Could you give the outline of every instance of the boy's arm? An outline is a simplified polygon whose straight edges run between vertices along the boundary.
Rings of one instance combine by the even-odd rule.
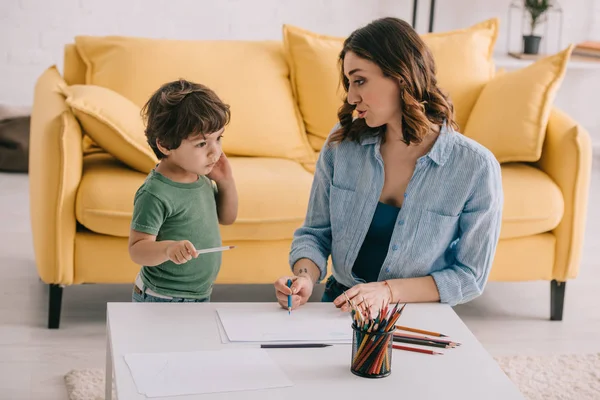
[[[192,243],[188,240],[176,241],[164,240],[166,241],[156,241],[157,235],[161,226],[169,213],[169,207],[162,201],[150,193],[143,191],[139,191],[134,198],[134,206],[129,239],[129,253],[132,261],[139,265],[146,266],[156,266],[170,260],[177,264],[182,264],[193,258],[197,257],[198,255]]]
[[[156,236],[131,229],[129,239],[129,253],[133,262],[137,264],[150,267],[159,265],[169,260],[177,264],[182,264],[198,256],[197,251],[189,240],[177,241],[166,240],[162,241],[156,241]]]
[[[217,187],[217,192],[216,196],[218,219],[220,224],[225,225],[229,225],[234,223],[237,217],[238,207],[238,199],[237,190],[233,178],[221,181],[216,183]]]
[[[163,263],[168,260],[167,251],[168,246],[175,242],[171,241],[156,241],[156,235],[152,235],[131,229],[129,239],[129,253],[133,262],[139,265],[150,266],[155,266]]]

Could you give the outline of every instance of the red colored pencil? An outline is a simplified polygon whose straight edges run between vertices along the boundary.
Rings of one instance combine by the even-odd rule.
[[[433,355],[443,355],[443,353],[430,350],[423,349],[410,347],[393,344],[392,346],[394,350],[395,349],[402,350],[416,352]]]

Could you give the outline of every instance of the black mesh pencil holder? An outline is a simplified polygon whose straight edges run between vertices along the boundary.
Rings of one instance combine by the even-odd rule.
[[[369,378],[381,378],[390,375],[391,371],[392,360],[393,330],[389,332],[364,332],[353,326],[352,349],[351,372],[357,376]]]

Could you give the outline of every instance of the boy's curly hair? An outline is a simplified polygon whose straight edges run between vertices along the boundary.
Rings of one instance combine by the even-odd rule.
[[[219,97],[209,88],[201,84],[191,82],[183,79],[164,84],[156,91],[142,108],[141,113],[146,122],[145,133],[149,144],[158,158],[161,159],[167,157],[158,149],[157,142],[167,149],[176,149],[180,146],[182,141],[190,136],[201,134],[209,134],[219,131],[230,122],[230,107],[221,101]]]
[[[437,83],[435,62],[429,49],[414,29],[406,22],[397,18],[387,17],[376,20],[365,26],[354,31],[345,41],[338,58],[342,84],[347,94],[349,87],[349,79],[344,75],[343,64],[346,53],[351,52],[378,65],[382,70],[385,76],[394,78],[399,82],[402,111],[402,129],[405,143],[420,143],[425,135],[430,131],[432,125],[446,125],[458,129],[453,117],[454,111],[450,98],[442,92]],[[347,140],[359,142],[365,136],[383,135],[381,129],[368,127],[364,119],[353,119],[355,106],[349,103],[347,97],[337,113],[341,127],[331,135],[330,144]]]

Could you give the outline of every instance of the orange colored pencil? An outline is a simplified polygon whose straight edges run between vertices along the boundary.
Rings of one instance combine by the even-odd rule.
[[[443,353],[430,350],[423,349],[404,346],[394,344],[392,347],[395,349],[421,353],[433,355],[443,355]]]
[[[395,328],[401,330],[412,332],[419,333],[432,336],[442,337],[446,337],[448,336],[437,332],[428,331],[414,328],[407,327],[396,325]]]

